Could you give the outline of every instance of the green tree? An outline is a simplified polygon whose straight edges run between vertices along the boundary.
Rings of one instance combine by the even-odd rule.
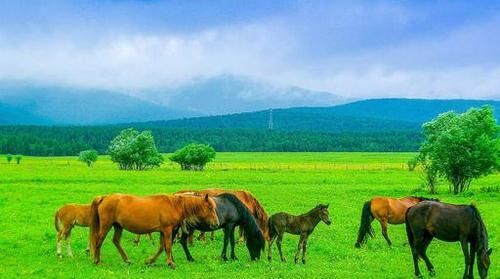
[[[139,132],[133,128],[129,128],[121,131],[117,137],[112,140],[108,148],[108,152],[112,161],[118,164],[120,169],[125,170],[142,170],[160,166],[163,162],[163,158],[156,148],[154,138],[151,131],[147,131]]]
[[[492,107],[486,106],[479,108],[473,108],[464,113],[460,114],[449,112],[440,115],[435,119],[422,125],[425,139],[420,149],[420,153],[421,161],[426,162],[428,171],[433,172],[447,180],[450,184],[450,191],[456,194],[469,189],[472,180],[496,171],[500,169],[500,142],[498,135],[500,130],[495,120]]]
[[[179,164],[180,164],[182,170],[197,170],[202,171],[207,163],[211,161],[215,158],[216,153],[214,149],[210,145],[202,144],[197,144],[193,143],[187,145],[179,150],[175,151],[175,153],[169,157],[170,160]]]
[[[22,155],[16,155],[15,158],[17,164],[21,164],[20,163],[22,159]]]
[[[10,164],[13,158],[13,155],[11,154],[7,154],[6,157],[8,163]]]
[[[96,150],[84,150],[86,151],[81,151],[79,154],[79,160],[84,163],[89,167],[94,163],[96,162],[98,158],[98,154]]]
[[[418,156],[416,157],[412,157],[414,158],[409,159],[407,163],[409,171],[414,171],[416,167],[417,166],[419,161]]]

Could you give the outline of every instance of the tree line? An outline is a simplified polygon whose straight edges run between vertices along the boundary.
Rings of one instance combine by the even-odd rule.
[[[356,133],[338,133],[294,131],[270,131],[262,129],[203,129],[155,128],[139,127],[138,130],[151,130],[160,152],[172,152],[190,143],[198,143],[209,144],[216,150],[222,152],[248,151],[315,152],[340,151],[368,151],[391,152],[417,151],[423,139],[421,132],[415,131]],[[30,126],[1,126],[0,131],[0,153],[21,154],[35,156],[77,156],[81,150],[95,149],[100,154],[105,154],[112,139],[117,136],[124,127],[120,126],[87,126],[65,127]]]

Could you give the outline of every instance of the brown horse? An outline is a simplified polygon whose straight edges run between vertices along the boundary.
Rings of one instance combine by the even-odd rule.
[[[387,224],[403,224],[405,221],[405,215],[408,208],[424,200],[439,201],[436,199],[421,197],[411,196],[409,197],[400,198],[376,197],[365,203],[362,210],[361,221],[357,240],[354,247],[360,248],[362,244],[367,241],[367,236],[374,237],[374,232],[371,223],[375,218],[380,222],[383,235],[389,246],[393,245],[387,233]]]
[[[91,240],[90,244],[93,258],[97,265],[100,261],[100,250],[103,242],[109,230],[114,227],[113,242],[125,262],[129,263],[129,258],[119,243],[123,229],[138,234],[160,232],[160,245],[157,253],[147,260],[148,264],[154,263],[164,249],[167,255],[167,263],[170,267],[175,268],[172,256],[172,237],[174,229],[178,227],[202,221],[211,227],[216,228],[219,224],[214,200],[207,195],[203,197],[176,195],[155,195],[142,197],[120,194],[113,194],[106,196],[98,197],[93,200],[91,207]]]
[[[427,256],[426,251],[433,238],[449,242],[460,242],[465,260],[465,270],[463,276],[464,279],[473,279],[473,268],[475,256],[477,256],[477,261],[478,271],[481,279],[486,279],[490,263],[490,256],[493,250],[488,247],[488,236],[487,231],[477,208],[473,205],[457,205],[434,202],[422,202],[410,208],[406,214],[406,230],[413,257],[415,275],[420,278],[422,277],[418,264],[418,258],[423,259],[431,276],[435,275],[434,267]],[[470,252],[467,250],[470,242]]]
[[[267,222],[268,222],[268,216],[266,212],[262,206],[259,202],[250,192],[243,190],[235,190],[213,189],[205,189],[203,190],[182,190],[175,193],[178,194],[185,194],[204,195],[208,195],[211,197],[213,197],[223,193],[229,193],[234,195],[248,208],[250,212],[254,217],[265,239],[265,240],[269,240],[269,234]],[[239,242],[243,242],[243,230],[240,226],[239,233]],[[205,232],[201,232],[199,238],[205,240]],[[211,232],[211,239],[214,240],[214,232]]]
[[[70,243],[71,241],[71,232],[74,226],[89,227],[90,225],[90,205],[67,204],[57,210],[55,214],[54,219],[55,228],[57,232],[57,255],[62,258],[62,239],[66,240],[67,252],[69,257],[73,257]],[[86,251],[90,250],[88,245]]]

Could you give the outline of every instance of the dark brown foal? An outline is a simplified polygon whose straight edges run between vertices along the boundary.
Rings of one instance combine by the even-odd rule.
[[[272,244],[277,237],[277,242],[278,250],[280,255],[281,261],[285,262],[286,260],[282,252],[282,247],[281,247],[283,236],[285,232],[296,235],[300,235],[300,238],[297,250],[295,254],[295,263],[297,263],[300,251],[302,250],[302,261],[305,265],[306,259],[306,251],[308,238],[320,221],[323,221],[325,224],[330,225],[331,221],[329,217],[328,206],[320,204],[305,214],[298,216],[294,216],[283,212],[275,214],[271,216],[268,223],[269,227],[269,237],[270,237],[268,249],[268,260],[271,261],[272,257]]]

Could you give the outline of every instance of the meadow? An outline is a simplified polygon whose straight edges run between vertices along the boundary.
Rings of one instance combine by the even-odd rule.
[[[77,157],[24,157],[21,164],[9,163],[1,156],[0,172],[0,278],[26,277],[33,278],[182,278],[308,278],[413,278],[413,265],[403,226],[389,226],[389,234],[395,244],[390,249],[381,235],[378,223],[373,222],[377,237],[360,249],[354,248],[363,202],[377,195],[398,197],[412,195],[430,196],[421,188],[422,174],[420,170],[409,172],[405,162],[415,154],[409,153],[218,153],[215,161],[202,172],[184,172],[171,163],[165,163],[161,168],[143,172],[121,171],[104,155],[91,169],[77,161]],[[216,233],[216,241],[196,242],[190,250],[196,262],[188,263],[179,244],[175,244],[173,250],[177,270],[167,268],[164,253],[155,265],[146,266],[143,261],[157,250],[158,234],[153,245],[145,236],[137,247],[133,246],[133,235],[125,232],[122,243],[132,262],[131,266],[123,263],[109,235],[103,246],[102,265],[94,266],[85,251],[88,229],[74,228],[72,236],[72,246],[75,257],[59,259],[56,255],[56,245],[53,215],[57,208],[66,203],[88,203],[97,195],[117,192],[144,195],[156,193],[172,193],[178,190],[205,188],[247,189],[256,196],[269,214],[284,211],[294,214],[304,213],[319,203],[330,203],[331,226],[320,223],[309,239],[307,264],[293,264],[293,257],[299,236],[285,235],[283,246],[288,262],[281,263],[275,246],[273,262],[269,263],[265,253],[260,261],[252,262],[244,245],[238,245],[236,253],[240,260],[223,262],[220,258],[222,232]],[[489,278],[500,278],[500,270],[497,263],[500,245],[500,214],[498,210],[500,206],[500,173],[474,181],[469,192],[459,195],[450,195],[446,182],[441,182],[436,197],[450,203],[476,203],[488,228],[490,245],[494,248]],[[429,248],[428,255],[436,268],[437,278],[461,278],[464,266],[462,252],[459,243],[446,243],[434,240]],[[427,276],[425,268],[421,262],[422,273]]]

